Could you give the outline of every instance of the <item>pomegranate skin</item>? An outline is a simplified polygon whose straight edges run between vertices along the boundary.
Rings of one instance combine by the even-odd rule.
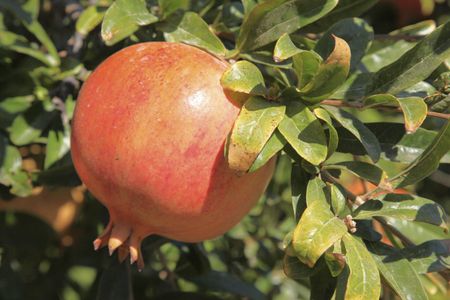
[[[151,42],[130,46],[107,58],[89,77],[81,89],[74,114],[71,140],[73,162],[80,177],[89,190],[109,209],[110,221],[105,231],[94,243],[95,248],[108,245],[111,253],[119,247],[119,258],[124,259],[130,254],[131,261],[143,264],[139,249],[141,240],[151,234],[158,234],[178,241],[195,242],[220,236],[240,221],[254,205],[266,188],[274,170],[275,160],[271,161],[256,172],[239,176],[229,169],[223,152],[224,143],[240,110],[226,95],[220,84],[220,78],[229,64],[197,48],[177,43]]]

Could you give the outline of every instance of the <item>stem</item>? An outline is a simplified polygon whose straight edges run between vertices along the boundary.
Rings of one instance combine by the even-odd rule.
[[[331,183],[340,185],[341,186],[345,189],[346,197],[348,201],[347,200],[347,205],[351,210],[355,207],[352,206],[358,206],[364,203],[360,197],[354,194],[346,188],[346,187],[339,183],[339,181],[335,178],[327,171],[322,169],[320,173],[323,179]]]
[[[398,34],[394,35],[386,34],[376,34],[374,37],[375,40],[379,40],[383,41],[384,40],[392,40],[397,41],[404,40],[409,42],[413,42],[422,40],[425,36],[416,35]],[[317,40],[321,38],[323,35],[321,34],[317,34],[309,33],[305,35],[307,36],[306,37],[313,40]]]
[[[333,106],[338,107],[346,107],[358,109],[364,109],[363,105],[359,103],[350,103],[340,100],[322,100],[321,104]],[[450,114],[441,113],[430,111],[428,111],[427,114],[429,116],[443,119],[448,120],[450,119]],[[383,105],[381,105],[376,107],[376,109],[389,110],[391,111],[402,112],[401,108]]]

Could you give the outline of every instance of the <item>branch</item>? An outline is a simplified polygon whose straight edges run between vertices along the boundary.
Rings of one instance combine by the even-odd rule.
[[[419,41],[425,37],[425,36],[418,35],[398,34],[393,35],[387,34],[376,34],[374,37],[375,40],[381,40],[381,41],[385,40],[389,40],[398,41],[402,40],[410,42],[414,42]],[[306,37],[313,40],[317,40],[321,38],[324,34],[317,34],[310,33],[306,34]]]
[[[364,109],[364,106],[359,103],[351,103],[340,100],[322,100],[321,104],[339,107],[346,107],[358,109]],[[429,116],[443,119],[448,120],[450,119],[450,114],[441,113],[430,111],[428,111],[427,114]],[[402,112],[401,108],[383,105],[381,105],[376,107],[372,107],[370,108],[376,109],[387,110],[391,111]]]

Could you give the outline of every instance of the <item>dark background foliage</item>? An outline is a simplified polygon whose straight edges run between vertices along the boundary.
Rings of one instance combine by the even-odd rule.
[[[112,1],[104,0],[46,0],[40,1],[0,0],[0,161],[0,299],[23,299],[169,299],[309,299],[311,288],[309,277],[291,275],[288,279],[283,270],[283,239],[295,226],[296,220],[292,213],[289,158],[283,154],[279,159],[277,170],[265,196],[242,222],[222,237],[197,244],[178,243],[155,235],[146,239],[142,246],[146,265],[141,273],[135,267],[118,263],[116,257],[110,258],[105,250],[93,251],[92,242],[107,222],[107,211],[83,188],[72,166],[69,151],[70,122],[78,91],[90,72],[102,61],[117,50],[140,41],[163,40],[162,32],[150,26],[141,26],[126,38],[108,46],[101,38],[101,19]],[[379,48],[395,43],[385,36],[396,29],[431,18],[440,24],[450,19],[449,4],[441,1],[424,0],[418,10],[414,10],[417,1],[386,1],[375,5],[362,16],[374,29],[378,36]],[[183,1],[186,7],[201,14],[208,24],[215,23],[217,33],[224,28],[220,36],[226,46],[233,44],[226,38],[242,21],[242,6],[240,1],[201,1]],[[429,177],[409,189],[421,196],[433,199],[450,212],[450,165],[444,164]],[[450,239],[448,235],[427,224],[412,227],[408,222],[397,221],[396,227],[404,236],[418,244],[432,240]],[[430,299],[448,299],[447,283],[436,272],[421,276],[421,280]],[[350,110],[366,123],[391,121],[401,123],[402,119],[397,113],[370,110],[362,112]],[[341,180],[356,194],[365,192],[366,185],[353,176],[345,176]],[[443,120],[427,119],[422,128],[436,130],[442,126]],[[397,57],[405,51],[400,44],[390,50],[392,57]],[[385,160],[385,168],[395,173],[400,166]],[[387,287],[383,293],[383,299],[394,299],[394,293]],[[147,6],[158,13],[157,1],[148,1]],[[448,106],[437,101],[432,104],[445,107],[439,111],[448,112]],[[320,282],[320,271],[312,276]],[[345,158],[353,155],[341,154]]]

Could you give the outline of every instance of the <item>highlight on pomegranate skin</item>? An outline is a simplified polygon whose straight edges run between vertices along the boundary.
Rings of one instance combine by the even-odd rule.
[[[256,172],[239,176],[229,168],[223,153],[224,143],[240,110],[225,94],[219,80],[229,64],[195,47],[175,43],[159,42],[147,42],[127,47],[108,58],[93,72],[83,86],[78,98],[73,120],[72,141],[72,157],[79,176],[91,192],[109,209],[110,221],[104,231],[93,243],[96,250],[107,245],[111,254],[118,249],[119,260],[124,261],[129,255],[131,263],[137,262],[139,269],[143,268],[143,260],[140,249],[141,242],[147,235],[156,234],[179,241],[196,242],[220,236],[240,221],[254,205],[263,193],[273,173],[275,161],[271,161]]]

